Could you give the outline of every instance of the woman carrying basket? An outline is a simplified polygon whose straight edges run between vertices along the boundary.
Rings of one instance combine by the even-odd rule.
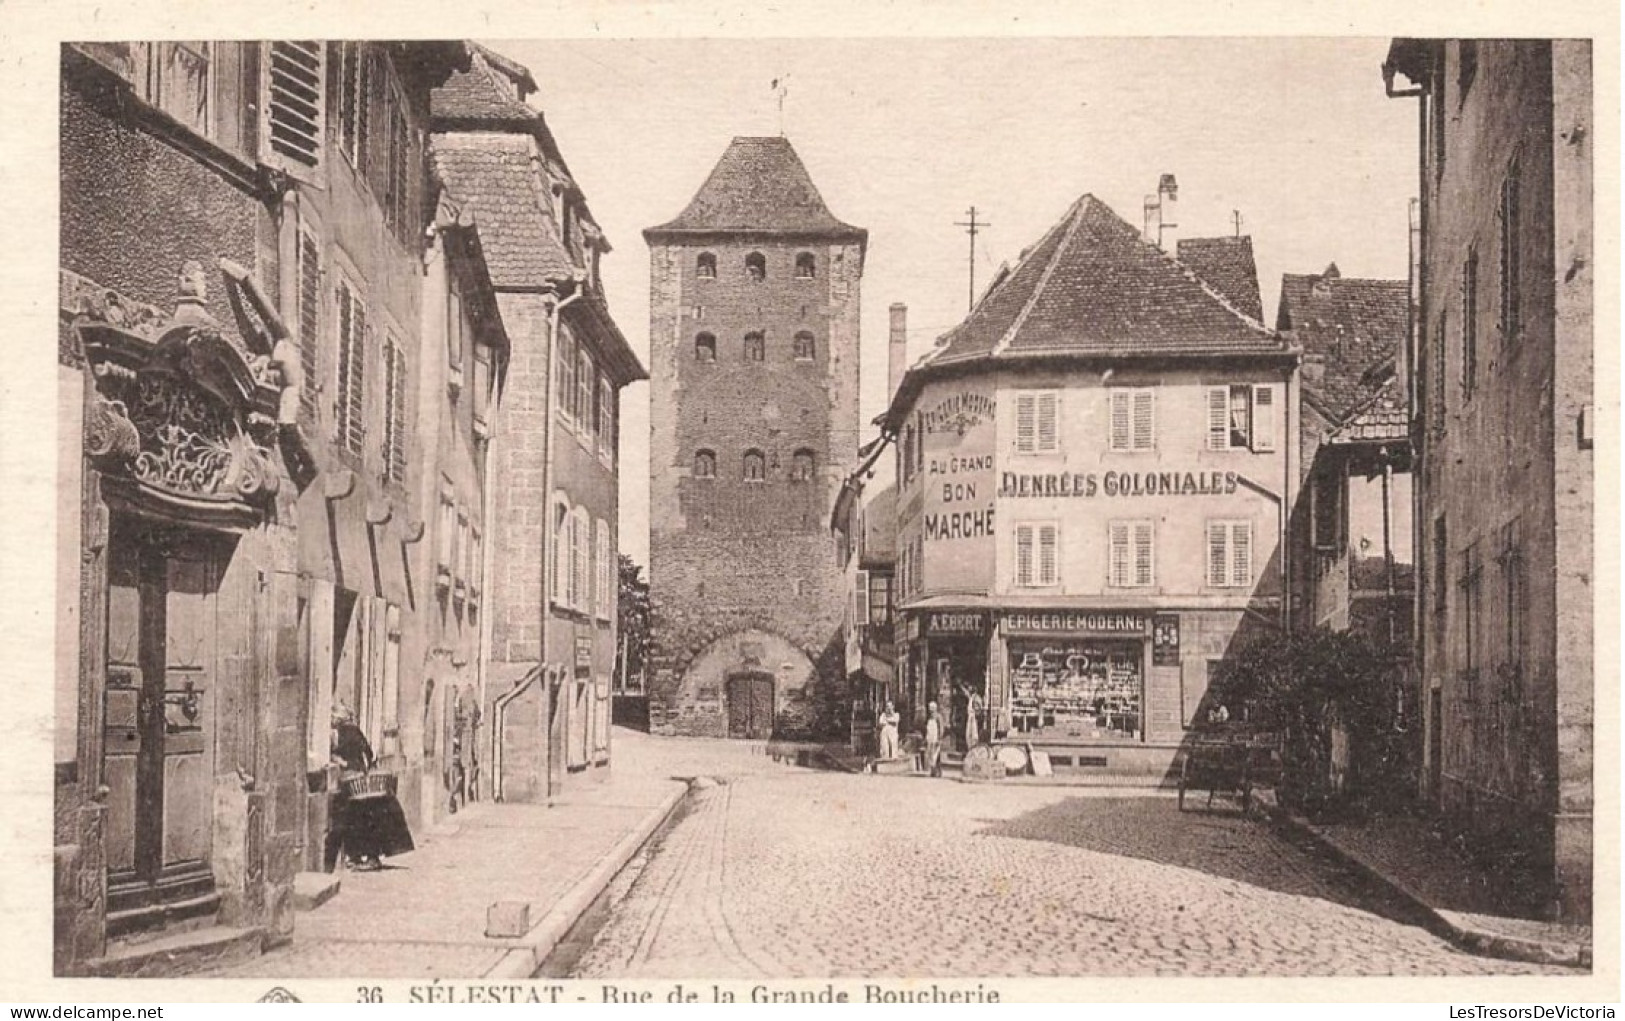
[[[337,807],[338,826],[343,852],[352,867],[368,871],[381,869],[383,856],[401,854],[413,849],[414,844],[402,810],[396,798],[389,774],[373,772],[376,761],[372,747],[356,723],[353,711],[341,704],[333,713],[333,758],[342,766],[341,793]]]

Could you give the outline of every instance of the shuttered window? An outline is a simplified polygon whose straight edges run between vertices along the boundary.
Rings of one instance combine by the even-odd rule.
[[[318,395],[320,390],[319,361],[321,292],[321,251],[319,241],[312,233],[300,231],[297,261],[298,293],[298,320],[300,347],[300,361],[303,379],[300,396],[301,412],[313,422],[317,415]]]
[[[370,107],[369,101],[373,74],[368,54],[358,42],[329,43],[328,51],[329,69],[328,78],[337,123],[335,132],[340,149],[355,168],[364,174],[367,169]]]
[[[574,336],[561,328],[557,335],[558,347],[555,362],[557,384],[555,390],[556,407],[560,415],[572,417],[572,405],[575,389],[575,368],[576,364]]]
[[[355,454],[362,453],[365,431],[365,368],[367,337],[366,309],[347,281],[341,281],[337,287],[338,397],[336,404],[336,438],[343,448]]]
[[[1146,451],[1155,449],[1155,391],[1149,388],[1113,388],[1109,393],[1109,448],[1119,452]]]
[[[1261,452],[1274,451],[1277,446],[1277,440],[1279,429],[1279,411],[1278,386],[1263,384],[1252,386],[1253,411],[1252,416],[1253,438],[1253,450]]]
[[[1018,524],[1015,529],[1015,585],[1022,587],[1054,586],[1058,580],[1058,526],[1053,523]]]
[[[594,602],[596,614],[600,619],[609,619],[614,605],[614,591],[615,575],[609,523],[600,520],[594,522],[595,534],[596,589]]]
[[[479,528],[475,527],[470,531],[469,573],[468,577],[469,597],[470,603],[477,603],[482,588],[483,576],[483,550],[482,535]]]
[[[383,447],[386,478],[390,481],[403,482],[406,476],[406,443],[405,432],[407,403],[406,399],[407,385],[405,356],[397,339],[389,335],[384,346],[385,392],[386,396]]]
[[[1209,520],[1207,524],[1208,570],[1208,585],[1216,587],[1245,587],[1251,585],[1253,578],[1251,539],[1252,535],[1252,522],[1243,520]]]
[[[1153,523],[1149,521],[1114,521],[1109,523],[1108,584],[1114,587],[1146,587],[1153,584],[1154,573],[1153,554]]]
[[[1018,453],[1052,453],[1058,451],[1058,416],[1059,394],[1053,391],[1017,393],[1016,404],[1016,448]]]
[[[260,161],[267,166],[282,171],[299,180],[310,182],[316,181],[322,168],[326,112],[324,47],[318,42],[263,42],[260,107],[262,143]]]
[[[1515,158],[1509,161],[1501,189],[1499,210],[1500,230],[1500,327],[1503,341],[1508,341],[1516,337],[1521,330],[1521,178],[1519,161]]]
[[[1229,387],[1208,387],[1207,394],[1207,424],[1208,450],[1230,450],[1229,415]]]
[[[1280,410],[1281,406],[1279,384],[1235,384],[1207,387],[1207,450],[1252,450],[1259,453],[1277,450],[1281,428]]]
[[[590,611],[591,585],[591,525],[590,520],[584,508],[578,508],[574,520],[575,571],[572,604],[576,609],[585,612]]]
[[[599,382],[598,417],[597,431],[599,452],[606,456],[612,456],[614,450],[613,441],[615,392],[607,376],[601,376]]]
[[[554,508],[551,598],[556,605],[567,605],[569,600],[569,579],[572,572],[570,534],[573,520],[566,505],[559,501]]]
[[[589,436],[595,425],[594,397],[596,390],[597,372],[592,358],[583,344],[578,353],[575,401],[575,417],[582,436]]]

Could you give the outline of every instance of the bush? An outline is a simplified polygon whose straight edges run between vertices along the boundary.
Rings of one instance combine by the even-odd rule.
[[[1282,804],[1317,815],[1347,807],[1350,799],[1362,794],[1391,793],[1406,788],[1404,738],[1396,726],[1394,685],[1400,650],[1360,633],[1317,630],[1290,634],[1278,634],[1252,642],[1228,655],[1209,698],[1246,718],[1252,729],[1272,731],[1281,735],[1283,773],[1279,793]],[[1335,790],[1331,769],[1332,729],[1340,719],[1350,741],[1350,763],[1342,791]]]

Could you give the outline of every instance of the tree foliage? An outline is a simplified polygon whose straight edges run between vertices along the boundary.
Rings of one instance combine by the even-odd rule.
[[[642,690],[647,662],[652,649],[652,604],[649,584],[642,574],[642,568],[629,556],[620,553],[618,568],[618,625],[621,641],[617,653],[617,678],[625,677],[628,687]]]
[[[1283,775],[1280,793],[1286,803],[1312,812],[1330,808],[1341,799],[1408,793],[1406,736],[1401,729],[1395,688],[1400,672],[1400,650],[1361,633],[1320,630],[1276,635],[1252,642],[1229,655],[1210,695],[1235,716],[1243,714],[1253,728],[1278,733],[1282,742]],[[1333,730],[1340,725],[1349,739],[1351,755],[1343,789],[1334,789],[1331,764]]]

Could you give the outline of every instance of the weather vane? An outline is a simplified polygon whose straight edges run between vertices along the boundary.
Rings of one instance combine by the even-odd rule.
[[[790,74],[785,74],[774,79],[771,84],[771,88],[776,94],[777,102],[779,133],[782,138],[785,134],[784,123],[784,106],[787,93],[787,84]]]

